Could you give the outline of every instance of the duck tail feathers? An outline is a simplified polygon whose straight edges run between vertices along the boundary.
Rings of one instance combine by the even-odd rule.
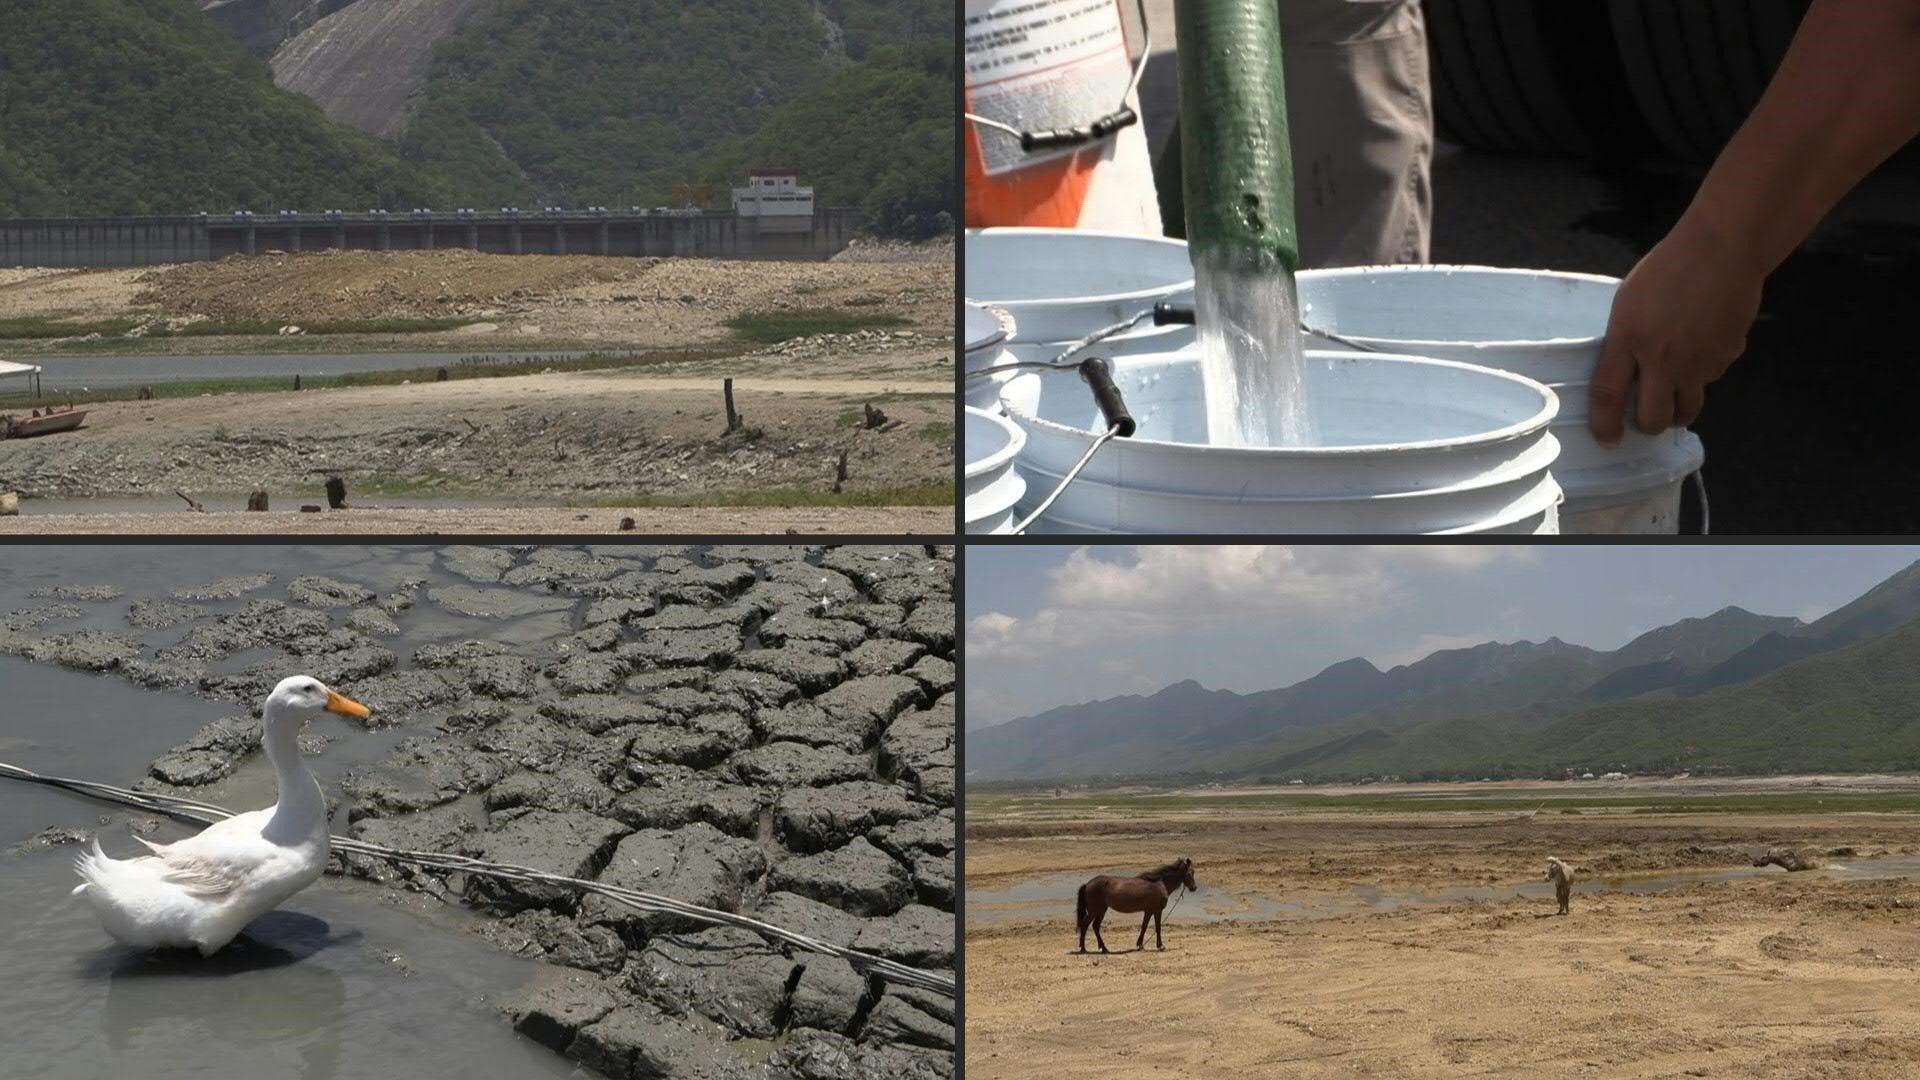
[[[97,883],[100,879],[104,866],[112,860],[104,854],[97,835],[92,839],[90,851],[85,851],[76,857],[74,867],[76,872],[82,879],[82,883],[74,888],[70,895],[80,895],[87,891],[89,886]]]

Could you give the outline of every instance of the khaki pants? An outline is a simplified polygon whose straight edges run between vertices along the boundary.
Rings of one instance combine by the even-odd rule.
[[[1428,258],[1432,211],[1431,170],[1434,136],[1424,21],[1418,0],[1277,0],[1281,11],[1289,127],[1296,187],[1296,217],[1302,267],[1424,263]],[[1178,137],[1171,140],[1156,172],[1165,221],[1171,231],[1183,232]]]

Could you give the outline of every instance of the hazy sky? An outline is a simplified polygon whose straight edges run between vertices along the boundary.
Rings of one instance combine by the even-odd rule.
[[[1917,546],[1640,546],[1444,546],[974,546],[968,550],[965,573],[967,726],[1001,722],[1062,705],[1129,693],[1150,693],[1183,678],[1242,693],[1288,685],[1341,660],[1362,655],[1384,669],[1447,648],[1496,641],[1560,639],[1599,649],[1614,649],[1646,630],[1734,605],[1763,614],[1818,618],[1920,558]]]

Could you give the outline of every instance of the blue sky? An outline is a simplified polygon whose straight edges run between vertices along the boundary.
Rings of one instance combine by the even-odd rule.
[[[1599,649],[1614,649],[1646,630],[1734,605],[1763,614],[1818,618],[1920,558],[1920,546],[1587,545],[1508,545],[1022,546],[974,546],[967,551],[965,591],[967,727],[1001,722],[1061,705],[1128,693],[1149,693],[1182,678],[1241,692],[1285,686],[1344,659],[1362,655],[1384,669],[1444,649],[1489,641],[1542,640],[1550,636]]]

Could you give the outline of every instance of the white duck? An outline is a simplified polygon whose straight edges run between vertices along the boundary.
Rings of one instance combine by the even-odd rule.
[[[329,854],[329,830],[323,790],[298,751],[297,734],[307,718],[323,710],[364,718],[371,711],[306,675],[281,680],[263,706],[263,746],[277,774],[278,801],[273,806],[218,821],[193,837],[162,846],[141,840],[153,854],[122,860],[105,856],[96,837],[91,851],[78,857],[75,868],[84,880],[72,893],[87,896],[107,932],[124,944],[145,948],[192,947],[209,956],[230,942],[248,922],[271,910],[321,877]]]

